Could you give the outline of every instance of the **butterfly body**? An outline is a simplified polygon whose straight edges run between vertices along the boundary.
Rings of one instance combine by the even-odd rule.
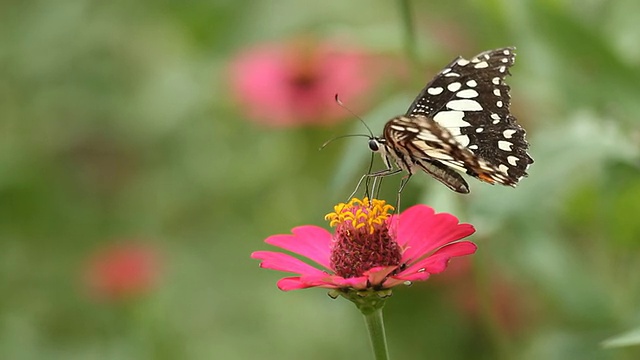
[[[525,139],[525,131],[516,121],[509,109],[510,101],[509,88],[504,79],[515,59],[514,48],[503,48],[484,52],[468,60],[458,57],[433,78],[416,98],[405,115],[393,118],[385,125],[382,136],[370,139],[369,146],[373,152],[380,152],[387,169],[375,174],[380,177],[405,170],[410,176],[422,169],[454,191],[461,193],[469,193],[469,187],[459,171],[488,183],[515,186],[521,178],[527,175],[526,170],[533,160],[527,152],[528,144]]]

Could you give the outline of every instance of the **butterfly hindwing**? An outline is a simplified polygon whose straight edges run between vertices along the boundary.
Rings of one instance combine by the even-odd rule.
[[[388,145],[388,150],[400,168],[411,173],[414,167],[418,167],[430,174],[453,190],[462,193],[468,193],[468,186],[461,176],[452,169],[459,170],[488,182],[508,182],[504,175],[484,160],[474,155],[471,151],[460,145],[449,131],[443,128],[431,118],[423,115],[414,115],[410,116],[398,116],[387,123],[384,130],[384,137]]]

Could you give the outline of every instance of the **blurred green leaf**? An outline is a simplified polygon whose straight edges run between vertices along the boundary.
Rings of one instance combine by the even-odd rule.
[[[636,345],[640,345],[640,327],[620,334],[603,341],[602,346],[606,348],[612,348],[632,346]]]

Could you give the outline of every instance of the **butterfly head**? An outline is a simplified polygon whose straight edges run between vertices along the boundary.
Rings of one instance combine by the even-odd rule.
[[[372,136],[369,137],[368,146],[370,150],[374,153],[379,153],[384,163],[389,170],[392,166],[390,155],[390,151],[392,153],[394,152],[390,149],[386,139],[383,137],[378,137]]]
[[[371,137],[369,140],[368,144],[369,148],[372,152],[377,152],[384,151],[385,144],[385,140],[382,138],[375,137]]]

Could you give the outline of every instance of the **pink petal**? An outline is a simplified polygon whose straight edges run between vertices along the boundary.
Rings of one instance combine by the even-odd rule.
[[[317,287],[333,289],[339,288],[344,286],[338,283],[334,280],[332,276],[326,276],[323,278],[317,277],[313,277],[304,276],[300,277],[294,277],[284,278],[278,281],[277,285],[281,290],[286,291],[307,288],[313,287]],[[345,279],[339,278],[343,280]]]
[[[369,283],[373,285],[378,285],[382,283],[390,273],[397,269],[397,266],[388,266],[384,267],[377,267],[365,272],[365,276],[367,274]]]
[[[474,233],[476,228],[469,224],[459,224],[454,227],[443,229],[437,234],[434,232],[430,239],[426,238],[422,244],[417,244],[414,248],[413,257],[409,258],[407,255],[403,254],[403,261],[408,262],[414,261],[425,254],[427,254],[445,245],[462,239]]]
[[[446,213],[434,214],[433,209],[425,205],[416,205],[408,209],[401,214],[397,222],[397,242],[406,249],[403,255],[403,262],[410,262],[446,244],[460,239],[472,234],[475,230],[471,224],[458,224],[458,219],[453,215]]]
[[[431,255],[413,264],[394,277],[402,279],[413,281],[415,280],[414,276],[417,274],[422,274],[425,272],[429,274],[439,273],[445,270],[449,260],[453,257],[463,256],[472,254],[477,250],[477,246],[473,242],[464,241],[446,245]]]
[[[393,221],[397,229],[397,240],[398,244],[404,247],[409,245],[409,241],[418,237],[421,237],[428,232],[431,227],[432,219],[436,212],[431,207],[424,205],[415,205],[407,209],[398,216],[393,216]]]
[[[306,257],[312,260],[330,270],[330,247],[332,239],[332,235],[326,230],[320,227],[308,225],[297,227],[292,230],[293,235],[274,235],[269,237],[264,241],[267,243]]]
[[[324,274],[324,276],[305,276],[307,275],[301,277],[301,281],[315,286],[327,288],[337,288],[349,286],[344,284],[350,283],[343,278],[339,276],[335,275]]]
[[[349,287],[360,290],[367,288],[368,284],[368,276],[363,276],[344,279],[346,278],[337,277],[337,275],[333,280],[335,284],[339,287]]]
[[[277,282],[277,286],[280,290],[284,291],[288,291],[312,287],[314,286],[303,282],[301,282],[299,277],[290,277],[281,279]]]
[[[427,280],[431,274],[427,272],[419,272],[415,273],[401,276],[393,276],[389,277],[383,282],[382,286],[385,288],[389,288],[400,285],[404,285],[408,282],[423,281]]]
[[[255,259],[261,260],[260,267],[270,269],[306,275],[317,275],[322,274],[326,275],[326,273],[305,263],[302,261],[287,254],[269,251],[256,251],[251,254],[251,257]]]
[[[299,289],[312,287],[333,288],[331,289],[349,287],[357,289],[365,289],[367,286],[367,277],[361,277],[345,279],[339,276],[326,274],[320,275],[311,275],[307,276],[283,278],[278,282],[278,286],[280,289],[285,291]]]
[[[287,53],[283,48],[276,46],[263,46],[248,50],[235,59],[230,71],[231,75],[232,89],[235,95],[242,103],[244,109],[255,119],[262,122],[275,125],[295,124],[296,120],[291,116],[289,104],[286,98],[289,88],[287,82],[290,72],[287,68]]]
[[[394,276],[394,278],[398,282],[394,284],[396,285],[391,285],[391,281],[385,282],[385,286],[389,286],[389,287],[397,285],[401,283],[404,283],[408,281],[411,282],[419,281],[423,281],[427,280],[430,276],[431,275],[430,273],[425,271],[426,272],[418,272],[406,275],[400,276]]]

